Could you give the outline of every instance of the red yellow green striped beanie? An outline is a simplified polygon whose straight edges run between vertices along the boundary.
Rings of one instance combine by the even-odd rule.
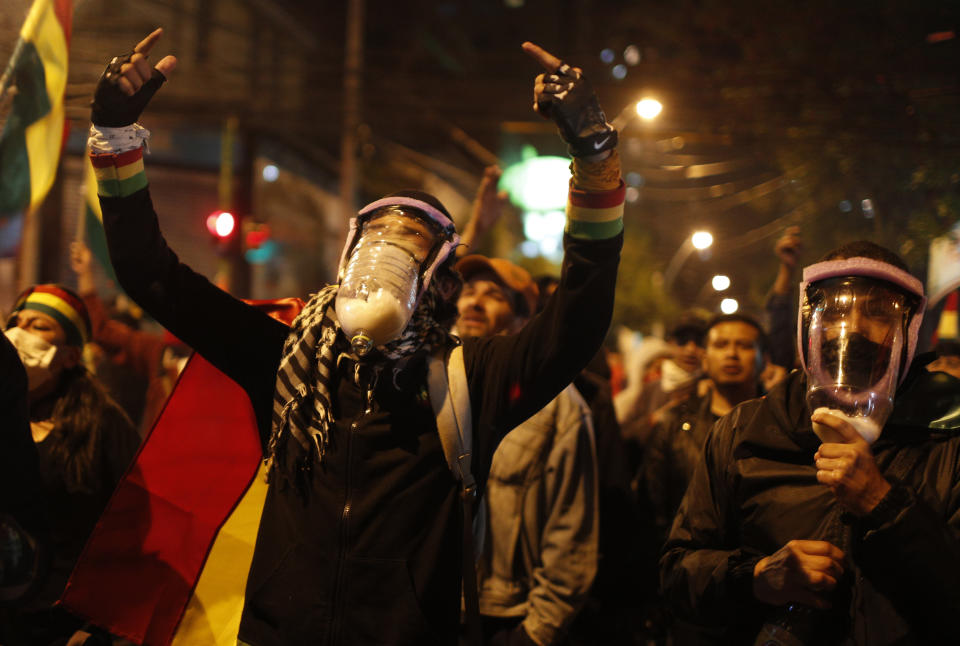
[[[91,324],[87,309],[82,299],[71,290],[59,285],[51,284],[42,284],[28,288],[19,296],[7,322],[7,327],[11,327],[15,315],[22,310],[32,310],[44,313],[57,321],[63,329],[68,344],[80,347],[90,340]]]

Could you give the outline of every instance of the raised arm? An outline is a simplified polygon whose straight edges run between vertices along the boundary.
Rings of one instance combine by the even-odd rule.
[[[92,112],[90,144],[111,259],[120,284],[131,297],[165,327],[251,393],[271,393],[282,343],[286,335],[286,326],[227,294],[179,261],[162,236],[149,194],[143,163],[143,143],[150,134],[135,122],[151,98],[176,66],[176,58],[167,55],[152,67],[147,57],[162,35],[159,28],[138,44],[130,54],[112,59],[97,85]],[[253,400],[262,432],[269,429],[271,402]]]
[[[546,70],[534,83],[534,109],[555,121],[573,156],[564,245],[565,251],[560,284],[544,310],[515,336],[488,338],[464,346],[474,410],[496,410],[494,425],[504,433],[544,406],[576,376],[597,352],[609,327],[622,237],[622,218],[624,191],[616,149],[617,133],[606,120],[595,94],[581,73],[532,43],[524,43],[523,49]]]

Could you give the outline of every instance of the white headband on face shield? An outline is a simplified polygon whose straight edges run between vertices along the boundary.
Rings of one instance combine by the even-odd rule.
[[[359,222],[366,216],[381,208],[392,206],[409,207],[422,212],[442,230],[445,239],[435,255],[429,267],[425,269],[419,290],[418,299],[424,292],[429,285],[436,270],[453,252],[461,239],[454,229],[454,222],[440,210],[426,202],[413,198],[400,196],[382,198],[371,203],[362,208],[355,217],[350,220],[348,236],[342,252],[338,270],[338,277],[342,279],[350,252],[353,248],[360,230]]]
[[[803,345],[804,333],[803,311],[807,296],[807,288],[812,284],[833,278],[846,277],[864,277],[883,281],[917,297],[919,302],[907,326],[906,353],[903,369],[900,371],[898,383],[902,383],[914,356],[918,340],[919,331],[927,301],[920,281],[909,273],[885,262],[863,257],[856,257],[846,259],[825,261],[805,267],[799,293],[798,324],[797,344],[799,357],[804,370],[808,371],[805,349]]]

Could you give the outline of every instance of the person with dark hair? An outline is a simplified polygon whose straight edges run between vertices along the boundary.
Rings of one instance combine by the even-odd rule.
[[[671,327],[666,336],[668,354],[662,362],[660,378],[648,384],[628,383],[626,388],[614,398],[618,419],[625,439],[637,448],[640,455],[649,440],[652,429],[671,410],[697,393],[697,387],[702,375],[702,364],[707,317],[695,309],[683,313]]]
[[[463,537],[459,487],[445,457],[428,387],[429,365],[446,356],[451,373],[456,369],[457,341],[449,332],[462,282],[452,268],[458,238],[449,213],[435,197],[419,191],[400,191],[365,206],[351,222],[337,281],[312,297],[290,328],[221,291],[179,261],[161,236],[142,167],[142,129],[134,122],[176,62],[170,55],[152,67],[145,57],[162,33],[157,29],[125,57],[114,59],[99,83],[94,100],[91,144],[111,258],[121,286],[151,315],[244,389],[252,404],[263,450],[269,461],[269,482],[246,587],[238,640],[253,646],[281,644],[454,644],[459,631]],[[516,334],[463,339],[461,368],[468,387],[472,443],[455,462],[469,461],[476,488],[483,490],[494,450],[504,434],[544,406],[566,386],[596,352],[609,326],[622,233],[623,184],[616,149],[617,137],[581,73],[529,42],[523,49],[547,70],[534,84],[535,108],[556,121],[574,156],[562,283],[549,309]]]
[[[913,359],[925,303],[922,283],[908,273],[900,257],[872,242],[862,241],[843,246],[802,271],[798,349],[803,366],[763,398],[745,401],[719,420],[707,437],[702,455],[679,509],[661,560],[661,584],[674,612],[719,643],[794,644],[873,644],[942,643],[956,640],[955,614],[960,604],[960,422],[954,412],[960,404],[960,391],[936,385],[943,376],[923,369],[929,357]]]
[[[639,494],[652,512],[657,553],[666,540],[675,515],[695,469],[701,461],[703,444],[714,423],[737,405],[760,394],[760,376],[764,363],[764,331],[756,320],[749,316],[737,313],[716,315],[708,322],[702,364],[705,377],[709,380],[708,390],[702,395],[695,394],[668,412],[660,423],[655,425],[645,453],[640,476]],[[674,643],[681,644],[691,642],[690,628],[682,624],[671,626],[668,621],[661,629],[672,631]]]
[[[479,602],[485,643],[494,646],[556,646],[566,643],[566,633],[585,601],[597,570],[599,519],[597,491],[597,461],[591,412],[582,395],[571,385],[526,421],[509,431],[494,452],[487,489],[481,502],[485,533],[478,562]],[[464,337],[510,334],[526,325],[537,307],[538,289],[527,271],[507,260],[472,254],[461,259],[456,266],[465,281],[458,303],[460,313],[455,332]]]
[[[21,605],[4,628],[4,644],[48,644],[59,638],[69,638],[83,628],[84,623],[53,604],[57,601],[86,540],[137,449],[140,439],[128,418],[87,371],[81,361],[81,351],[90,334],[90,321],[82,299],[63,286],[46,284],[30,288],[20,295],[7,322],[6,336],[17,350],[27,375],[30,430],[39,456],[39,469],[50,525],[50,566],[39,593]]]

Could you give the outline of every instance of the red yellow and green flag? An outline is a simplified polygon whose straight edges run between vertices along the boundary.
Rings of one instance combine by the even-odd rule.
[[[86,545],[60,601],[67,609],[116,635],[146,646],[236,646],[246,584],[266,493],[265,471],[253,407],[244,390],[197,354],[184,369],[166,405],[110,501]],[[298,298],[252,303],[288,325],[304,306]]]
[[[9,114],[0,138],[0,224],[36,209],[53,184],[65,135],[64,93],[67,81],[68,49],[71,26],[72,0],[34,0],[20,33],[20,37],[2,80],[0,90],[4,95],[11,86],[16,89]]]

